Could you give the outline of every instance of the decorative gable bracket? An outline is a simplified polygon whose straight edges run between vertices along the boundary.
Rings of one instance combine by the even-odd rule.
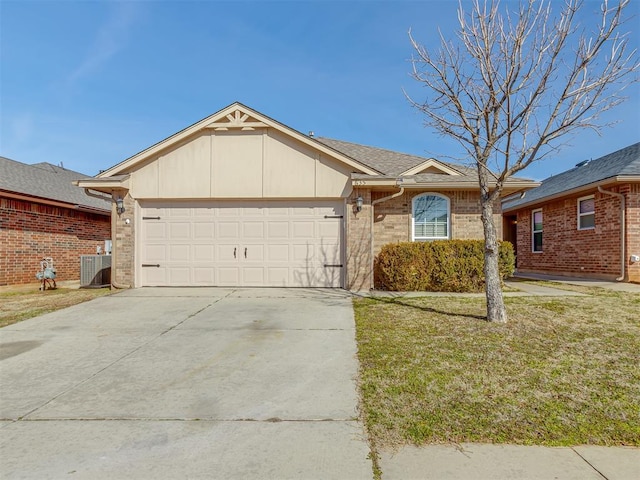
[[[223,119],[216,121],[204,126],[204,128],[209,128],[218,131],[223,131],[231,129],[254,130],[257,128],[263,128],[268,127],[268,125],[254,118],[238,109],[233,112],[226,115]]]

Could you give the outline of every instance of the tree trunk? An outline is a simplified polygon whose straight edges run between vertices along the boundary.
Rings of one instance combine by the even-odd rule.
[[[481,217],[483,225],[485,241],[484,264],[484,270],[486,286],[487,314],[488,322],[507,323],[507,316],[504,304],[501,282],[499,271],[499,249],[495,226],[493,220],[493,207],[491,196],[487,195],[482,195],[481,204]]]

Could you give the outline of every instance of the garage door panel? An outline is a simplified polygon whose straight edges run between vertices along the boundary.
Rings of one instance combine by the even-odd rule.
[[[142,263],[157,262],[165,262],[167,259],[167,247],[164,245],[148,245],[144,250],[145,254],[142,256]]]
[[[288,221],[270,221],[267,225],[267,240],[276,239],[288,239],[290,234],[289,223]]]
[[[168,261],[172,262],[176,262],[187,263],[190,261],[191,246],[188,244],[173,244],[169,246],[169,254]]]
[[[157,240],[164,241],[167,236],[167,224],[163,223],[161,224],[157,223],[153,223],[146,226],[146,240],[149,241]]]
[[[238,252],[239,248],[237,244],[222,244],[216,245],[217,255],[216,260],[220,262],[236,262],[239,260],[238,256]]]
[[[322,245],[318,247],[318,260],[325,262],[323,263],[339,264],[341,258],[339,245]]]
[[[291,284],[289,277],[290,275],[290,267],[266,267],[266,280],[269,286],[290,286]]]
[[[293,244],[292,247],[293,256],[292,260],[297,263],[304,262],[311,262],[315,257],[315,249],[314,245],[306,244]]]
[[[342,256],[342,201],[247,201],[175,202],[175,208],[165,201],[161,205],[141,202],[142,225],[138,268],[142,269],[139,278],[142,285],[292,286],[312,287],[316,286],[341,287],[342,268],[326,268],[325,264],[340,265]],[[142,263],[160,265],[160,268],[142,268]]]
[[[294,282],[301,287],[332,287],[339,281],[340,277],[339,269],[335,268],[329,268],[319,267],[317,268],[295,268],[292,273]]]
[[[224,267],[218,267],[218,282],[219,286],[236,286],[240,285],[240,273],[238,267]]]
[[[215,284],[215,269],[212,265],[208,267],[197,267],[193,268],[193,280],[195,285],[211,285]]]
[[[212,218],[215,214],[215,209],[212,207],[200,207],[198,208],[194,208],[191,215],[194,217],[201,217]]]
[[[259,239],[261,240],[265,238],[264,231],[264,222],[247,221],[242,223],[242,239]]]
[[[264,272],[265,268],[261,266],[257,266],[255,267],[242,267],[242,280],[243,285],[248,286],[263,286],[265,283],[265,277]]]
[[[223,208],[216,208],[216,215],[220,217],[229,217],[236,218],[240,217],[241,213],[241,209],[239,208],[227,207]]]
[[[327,238],[331,239],[335,239],[339,238],[340,230],[340,226],[339,222],[324,222],[318,223],[318,236],[322,239]]]
[[[190,267],[180,267],[174,266],[167,268],[168,276],[168,281],[170,285],[183,286],[187,286],[191,284]]]
[[[167,267],[142,267],[143,285],[167,285]]]
[[[218,238],[223,239],[238,239],[240,236],[240,225],[238,221],[222,221],[218,223]]]
[[[199,221],[193,224],[193,238],[207,240],[215,238],[215,232],[214,223],[208,222]]]
[[[267,210],[269,210],[267,208],[259,207],[244,207],[241,211],[241,215],[244,217],[260,217],[265,215]]]
[[[169,240],[191,239],[191,224],[188,222],[184,222],[182,221],[169,224]]]
[[[193,258],[194,262],[201,263],[210,263],[215,261],[215,250],[214,245],[210,244],[201,245],[193,245]]]
[[[265,261],[269,262],[288,263],[290,259],[290,248],[289,244],[282,244],[278,245],[270,244],[266,246],[266,256]]]
[[[169,208],[165,208],[164,215],[170,217],[189,217],[192,213],[190,208],[186,208],[174,207]]]
[[[294,221],[292,227],[292,237],[295,239],[305,238],[306,239],[313,239],[315,236],[315,223],[312,221]]]
[[[246,245],[243,247],[241,252],[242,256],[242,260],[249,262],[258,262],[263,263],[265,259],[265,245],[261,244],[254,244],[250,245]]]

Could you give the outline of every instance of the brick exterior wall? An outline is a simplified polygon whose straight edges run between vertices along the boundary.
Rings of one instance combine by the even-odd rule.
[[[44,257],[52,257],[57,271],[57,280],[80,280],[80,255],[95,254],[98,246],[104,248],[104,240],[111,238],[109,217],[62,207],[52,206],[39,203],[0,197],[0,285],[24,284],[37,282],[35,275],[40,267],[40,260]]]
[[[361,290],[369,290],[373,284],[371,248],[371,193],[370,189],[355,188],[347,201],[346,212],[346,262],[347,268],[345,282],[345,288],[356,291]],[[361,212],[356,211],[356,199],[360,194],[365,202]]]
[[[128,193],[124,198],[124,204],[125,210],[122,214],[118,214],[113,206],[112,215],[114,222],[115,237],[113,241],[114,256],[115,274],[112,271],[112,283],[119,288],[128,288],[134,286],[135,259],[135,201]],[[126,220],[130,221],[127,225]]]
[[[611,280],[619,277],[621,271],[620,244],[620,199],[594,190],[552,201],[541,206],[533,206],[517,211],[517,232],[518,244],[517,267],[520,272],[533,272],[560,275],[591,277]],[[626,272],[628,281],[640,281],[640,263],[630,265],[629,258],[631,254],[640,255],[640,186],[636,184],[628,184],[606,189],[625,195],[627,205],[626,212]],[[595,228],[588,230],[577,230],[577,199],[592,194],[595,199]],[[531,211],[542,207],[543,215],[543,252],[532,253]]]
[[[391,195],[398,191],[371,191],[370,189],[356,188],[348,200],[347,239],[347,254],[348,276],[346,287],[351,290],[367,290],[372,287],[371,264],[371,202]],[[412,201],[415,196],[434,190],[406,190],[402,195],[375,205],[375,217],[373,223],[373,251],[376,256],[383,246],[389,243],[411,241]],[[443,191],[435,193],[449,197],[451,212],[451,239],[483,239],[484,235],[480,215],[480,193],[473,191]],[[494,207],[494,217],[498,238],[502,238],[502,219],[500,202],[495,202]],[[362,195],[364,202],[362,212],[355,213],[355,197]]]
[[[626,240],[627,244],[626,255],[628,263],[627,268],[628,280],[636,283],[640,283],[640,262],[629,263],[629,259],[631,255],[635,255],[640,256],[640,184],[629,184],[620,192],[625,194],[626,200]]]

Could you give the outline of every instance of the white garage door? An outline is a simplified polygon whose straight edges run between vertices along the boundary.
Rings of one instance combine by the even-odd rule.
[[[290,287],[342,287],[342,273],[343,201],[294,202],[288,201],[219,202],[141,202],[138,260],[138,277],[142,286],[267,286]]]

